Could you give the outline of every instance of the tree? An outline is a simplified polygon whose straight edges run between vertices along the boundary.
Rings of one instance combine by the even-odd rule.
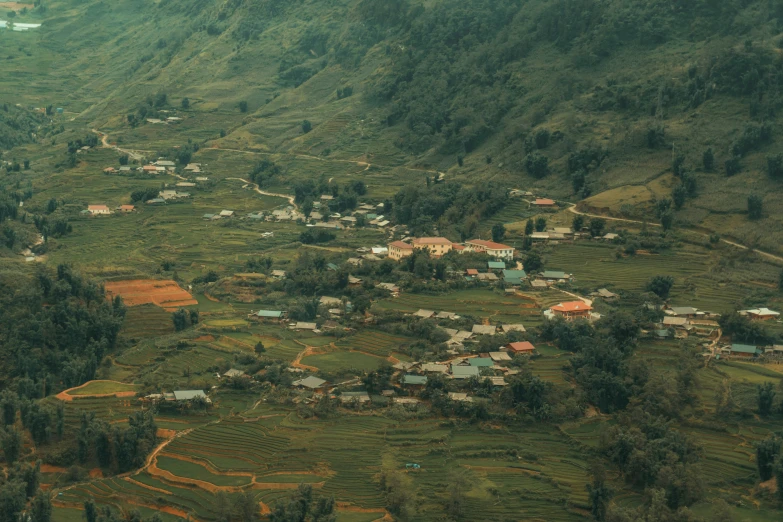
[[[771,479],[774,473],[774,467],[776,460],[779,460],[779,456],[781,449],[781,439],[778,435],[774,434],[759,442],[756,447],[756,454],[757,468],[761,482]]]
[[[605,472],[603,468],[600,464],[594,464],[592,474],[592,483],[586,485],[590,504],[591,512],[594,519],[600,522],[605,521],[607,509],[611,500],[614,495],[614,491],[610,486],[606,484],[605,476]]]
[[[249,491],[246,491],[237,496],[233,507],[238,514],[240,522],[253,522],[259,518],[260,512],[259,506],[255,499],[253,494]]]
[[[707,148],[703,154],[702,160],[703,162],[703,167],[705,172],[711,172],[714,168],[715,161],[714,154],[712,148]]]
[[[662,212],[660,218],[661,224],[661,228],[665,231],[671,230],[674,222],[674,215],[671,210],[667,210]]]
[[[606,225],[606,220],[602,218],[592,218],[590,221],[588,226],[592,237],[597,237],[603,235],[604,230]]]
[[[724,164],[725,172],[728,177],[733,176],[741,171],[741,166],[738,157],[734,156],[726,160]]]
[[[748,215],[749,219],[753,220],[757,220],[762,217],[763,205],[763,200],[761,196],[755,194],[751,194],[748,198],[747,203],[748,211]]]
[[[256,354],[262,354],[266,352],[266,349],[262,342],[258,341],[255,345],[254,350]]]
[[[768,174],[771,178],[776,179],[780,179],[783,175],[783,154],[780,153],[773,156],[767,156],[767,164]]]
[[[190,326],[190,315],[188,311],[184,308],[180,308],[172,314],[172,318],[175,329],[175,331],[180,331],[184,330]]]
[[[11,465],[17,461],[21,455],[23,447],[23,443],[22,434],[13,427],[9,427],[2,437],[2,447],[5,460],[8,465]]]
[[[305,134],[309,133],[312,129],[312,125],[310,121],[308,120],[304,120],[301,125],[302,131]]]
[[[776,491],[779,502],[783,502],[783,458],[779,455],[777,459],[773,468],[773,473],[776,480]]]
[[[87,522],[96,522],[98,515],[96,505],[92,499],[88,499],[83,503],[84,511],[84,517]]]
[[[533,233],[534,229],[534,223],[532,219],[528,219],[528,220],[525,227],[525,235],[528,236]]]
[[[524,268],[527,272],[535,272],[541,269],[543,263],[541,257],[539,253],[535,251],[530,251],[527,255],[524,260],[523,264]]]
[[[527,155],[524,160],[525,168],[530,175],[538,179],[544,178],[549,172],[548,157],[536,151]]]
[[[30,168],[30,160],[28,159],[24,159],[23,164],[24,171],[25,170],[29,170]]]
[[[129,156],[126,154],[122,154],[124,155],[119,156],[119,163],[121,166],[128,165],[129,161]]]
[[[670,291],[674,284],[674,278],[671,276],[665,276],[659,275],[653,277],[646,283],[645,290],[654,293],[663,300],[668,299]]]
[[[39,490],[31,502],[30,511],[30,515],[29,522],[50,522],[52,515],[52,508],[51,497],[49,493]]]
[[[572,231],[577,232],[581,231],[584,226],[584,222],[585,222],[584,216],[578,214],[574,216],[572,223]]]
[[[535,226],[536,231],[541,232],[545,230],[546,229],[547,221],[545,217],[541,216],[536,219]]]
[[[674,204],[676,210],[680,210],[684,205],[688,196],[688,192],[685,186],[681,183],[674,188],[672,192],[672,200]]]
[[[771,413],[776,393],[773,384],[770,382],[766,382],[757,386],[757,401],[759,414],[762,416],[767,416]]]
[[[248,109],[248,102],[243,100],[239,102],[238,106],[241,113],[246,113]]]
[[[685,156],[682,154],[678,154],[673,160],[672,164],[672,168],[673,174],[677,177],[681,177],[685,172]]]
[[[501,223],[498,223],[493,226],[491,230],[492,240],[498,243],[503,240],[506,232],[505,226]]]
[[[189,98],[185,97],[184,97],[181,102],[181,107],[186,110],[189,109],[190,105],[190,103]]]

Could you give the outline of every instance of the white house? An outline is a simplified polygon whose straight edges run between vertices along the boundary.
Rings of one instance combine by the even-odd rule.
[[[107,205],[88,205],[88,212],[92,215],[109,215],[111,212]]]
[[[514,248],[510,246],[490,241],[478,239],[465,241],[465,252],[485,252],[491,257],[510,261],[513,260],[514,254]]]

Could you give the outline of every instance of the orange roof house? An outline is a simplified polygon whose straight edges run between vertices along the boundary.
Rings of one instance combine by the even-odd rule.
[[[588,319],[592,310],[592,306],[582,301],[569,301],[571,302],[566,302],[550,307],[551,312],[556,316],[563,317],[565,320],[570,321],[583,318]]]
[[[538,198],[532,203],[535,205],[541,207],[550,207],[555,206],[555,201],[551,199],[547,198]]]
[[[388,244],[388,256],[390,259],[399,260],[412,254],[414,249],[413,245],[406,243],[402,241],[395,241]]]
[[[414,248],[426,249],[434,257],[440,257],[452,250],[453,246],[451,241],[444,237],[424,237],[422,238],[414,238],[412,242]]]
[[[535,349],[531,342],[526,341],[521,342],[513,342],[506,345],[507,351],[515,353],[532,353]]]
[[[120,209],[121,212],[131,212],[135,211],[135,206],[133,205],[121,205],[119,209]]]
[[[485,253],[492,257],[500,259],[509,260],[513,259],[514,253],[514,248],[510,246],[486,240],[476,239],[465,241],[466,251],[473,252]]]

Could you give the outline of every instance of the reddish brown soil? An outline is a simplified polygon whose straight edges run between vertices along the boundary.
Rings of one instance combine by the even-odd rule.
[[[169,280],[124,280],[104,283],[108,299],[113,299],[115,295],[120,295],[127,306],[135,306],[152,303],[165,309],[174,309],[178,307],[198,304],[191,294],[180,287],[175,281]]]
[[[70,392],[84,387],[94,382],[113,382],[119,384],[124,384],[117,381],[103,380],[96,380],[92,381],[89,381],[79,386],[65,390],[56,395],[57,399],[67,402],[72,401],[76,399],[83,398],[118,397],[116,398],[131,397],[135,397],[136,392],[132,391],[125,391],[105,394],[79,395],[70,395]]]

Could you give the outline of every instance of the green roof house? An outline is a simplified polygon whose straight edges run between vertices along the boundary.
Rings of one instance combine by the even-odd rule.
[[[477,377],[480,375],[479,366],[464,366],[452,365],[452,379],[468,379],[472,377]]]
[[[469,365],[473,367],[491,367],[495,365],[491,358],[477,357],[479,358],[472,358],[468,359]]]
[[[554,280],[567,279],[568,277],[566,273],[562,271],[554,271],[548,270],[543,272],[542,277],[548,280]]]
[[[427,377],[425,376],[414,375],[410,374],[403,375],[402,384],[405,385],[422,386],[426,385],[427,381]]]
[[[527,273],[523,270],[503,270],[503,277],[505,282],[510,284],[514,284],[516,285],[521,284],[523,280],[527,278]]]
[[[760,353],[760,350],[756,346],[740,344],[732,344],[731,349],[732,355],[747,356],[754,356]]]
[[[505,262],[499,261],[489,261],[488,264],[488,269],[493,270],[504,270],[506,266]]]

